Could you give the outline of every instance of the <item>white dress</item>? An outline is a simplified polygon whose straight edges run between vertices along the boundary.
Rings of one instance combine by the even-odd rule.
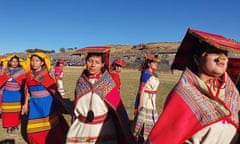
[[[77,117],[72,124],[68,132],[67,137],[67,144],[77,144],[75,143],[82,144],[86,143],[89,144],[97,143],[112,144],[117,143],[116,136],[116,130],[114,124],[114,122],[112,118],[108,116],[108,112],[109,110],[106,104],[102,98],[95,93],[89,92],[83,96],[78,100],[75,108],[74,111],[75,116]],[[95,122],[90,123],[86,123],[85,120],[87,116],[87,114],[90,109],[91,108],[94,114],[94,120]],[[92,106],[90,106],[90,104],[91,98],[92,100]]]

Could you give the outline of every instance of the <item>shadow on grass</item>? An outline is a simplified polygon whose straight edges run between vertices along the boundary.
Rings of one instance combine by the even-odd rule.
[[[15,140],[13,139],[7,139],[0,141],[0,144],[15,144]]]

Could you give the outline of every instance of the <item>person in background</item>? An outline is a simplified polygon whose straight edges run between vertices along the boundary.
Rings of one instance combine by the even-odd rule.
[[[24,98],[24,90],[26,79],[26,73],[24,69],[25,63],[25,62],[16,55],[10,55],[4,60],[2,73],[0,76],[1,81],[0,84],[0,88],[2,88],[2,127],[7,129],[7,133],[11,133],[15,130],[17,130],[21,122],[21,109]]]
[[[63,98],[65,97],[65,93],[63,83],[63,77],[64,75],[63,68],[65,65],[65,60],[63,59],[58,59],[55,67],[55,72],[54,70],[55,74],[55,78],[57,82],[58,90],[58,91],[62,97]]]
[[[169,94],[167,98],[161,115],[152,130],[147,143],[153,144],[157,144],[160,142],[166,144],[213,144],[239,144],[239,123],[240,103],[239,92],[226,71],[228,63],[228,51],[240,52],[240,44],[224,37],[220,35],[205,32],[189,28],[179,48],[172,65],[172,69],[184,70],[178,82]]]
[[[240,90],[240,58],[236,57],[230,57],[229,59],[227,71],[232,80],[235,84],[239,92]]]
[[[0,87],[0,116],[1,118],[2,108],[2,91],[3,87]],[[0,59],[0,77],[2,75],[3,69],[3,63],[4,59],[2,56]]]
[[[50,66],[51,66],[49,57],[45,54],[41,52],[36,52],[31,54],[27,57],[27,64],[28,68],[27,77],[27,87],[28,91],[27,96],[28,97],[25,101],[22,110],[22,114],[28,114],[27,129],[28,144],[52,144],[54,143],[59,144],[64,144],[66,134],[68,129],[68,125],[61,113],[61,109],[66,107],[60,103],[62,100],[61,96],[57,92],[57,85],[54,76],[50,76]]]
[[[135,102],[135,108],[133,126],[133,133],[135,140],[139,143],[146,143],[146,141],[151,130],[158,118],[158,115],[156,107],[156,96],[158,87],[160,82],[156,72],[160,59],[154,56],[148,55],[149,56],[145,56],[145,59],[141,65],[140,68],[141,73],[139,87]]]
[[[126,62],[122,60],[117,58],[118,59],[115,59],[112,63],[110,67],[110,73],[112,77],[116,84],[119,88],[120,89],[121,82],[120,77],[119,75],[122,69],[122,68],[126,66]]]
[[[129,120],[125,109],[123,106],[118,87],[117,86],[108,71],[109,58],[110,48],[108,47],[85,47],[87,48],[82,48],[77,52],[83,53],[87,53],[86,60],[86,69],[82,73],[76,83],[74,103],[74,113],[73,122],[68,132],[67,137],[67,144],[82,143],[91,143],[118,144],[133,144],[133,139],[130,130]]]

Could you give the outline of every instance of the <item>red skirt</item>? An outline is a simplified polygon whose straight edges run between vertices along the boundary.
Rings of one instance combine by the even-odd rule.
[[[29,144],[55,144],[53,143],[59,144],[63,144],[65,143],[66,135],[67,132],[69,127],[66,121],[63,117],[60,117],[60,123],[55,127],[48,131],[44,131],[35,133],[29,133],[28,136],[28,140]]]
[[[21,119],[20,112],[8,113],[2,112],[2,126],[3,128],[18,127],[16,126],[20,125]]]

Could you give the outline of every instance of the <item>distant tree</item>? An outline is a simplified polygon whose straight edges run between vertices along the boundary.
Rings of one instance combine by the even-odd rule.
[[[37,52],[50,53],[55,53],[55,51],[53,50],[45,50],[37,48],[33,48],[35,49],[29,49],[25,50],[25,52],[32,53]]]
[[[74,49],[72,48],[67,48],[68,51],[72,51]]]
[[[60,52],[62,53],[66,52],[66,49],[64,48],[60,48]]]

